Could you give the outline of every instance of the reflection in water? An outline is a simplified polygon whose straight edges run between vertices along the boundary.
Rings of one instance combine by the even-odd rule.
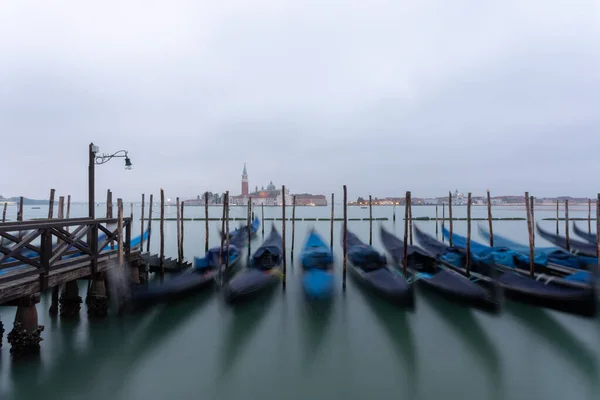
[[[522,321],[523,326],[524,326],[544,340],[548,342],[562,354],[564,358],[570,360],[575,368],[579,369],[581,373],[590,383],[595,384],[598,379],[598,370],[597,366],[596,353],[591,352],[590,349],[555,319],[549,315],[549,311],[535,307],[526,306],[511,302],[507,302],[505,309]]]
[[[500,400],[505,398],[503,391],[504,387],[504,373],[500,355],[496,347],[473,314],[473,310],[466,307],[454,305],[443,299],[426,295],[422,296],[431,306],[436,313],[441,316],[454,332],[472,349],[471,353],[478,355],[480,359],[480,365],[485,366],[491,384],[491,388],[490,392],[493,398]]]
[[[236,357],[242,352],[245,345],[249,342],[253,332],[258,326],[260,322],[269,310],[275,296],[275,292],[278,292],[279,286],[276,286],[267,292],[250,301],[230,306],[231,316],[230,314],[231,322],[223,336],[225,339],[221,347],[221,352],[219,372],[217,380],[224,378],[232,368],[235,362]]]
[[[87,349],[79,353],[75,352],[73,348],[76,325],[63,323],[55,334],[60,336],[59,341],[63,343],[63,350],[46,371],[43,381],[38,385],[32,385],[31,368],[27,368],[27,374],[12,377],[18,394],[25,393],[32,398],[43,398],[50,385],[55,398],[76,398],[93,390],[95,396],[106,398],[120,390],[127,381],[127,375],[135,369],[135,364],[143,361],[143,355],[149,348],[154,347],[168,338],[170,334],[177,331],[178,327],[210,298],[214,291],[209,289],[178,303],[166,304],[162,308],[156,307],[143,314],[130,315],[119,318],[109,318],[104,321],[95,321],[89,324]],[[120,379],[113,379],[116,375]],[[147,319],[149,323],[143,324]],[[55,384],[61,382],[60,386]]]
[[[310,368],[311,364],[315,361],[316,357],[320,352],[322,344],[326,335],[327,329],[330,324],[334,301],[313,302],[302,299],[301,303],[302,311],[300,318],[302,322],[304,336],[305,349],[302,353],[306,357],[303,361],[304,368]]]
[[[408,311],[376,296],[370,295],[359,288],[359,292],[371,309],[389,338],[389,342],[393,345],[398,360],[405,365],[406,375],[407,391],[402,398],[410,399],[414,399],[418,398],[419,386],[418,365],[418,361],[413,333],[408,320]]]

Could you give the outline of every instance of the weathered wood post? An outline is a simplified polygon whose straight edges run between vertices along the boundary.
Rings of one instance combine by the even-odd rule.
[[[105,318],[108,314],[107,280],[104,272],[92,272],[88,285],[88,289],[86,297],[87,310],[88,318],[95,319]],[[90,235],[91,241],[91,248],[94,255],[103,250],[98,248],[98,242],[94,246],[92,241],[97,240],[97,226],[92,227],[95,232]],[[112,209],[111,205],[112,199],[110,191],[107,194],[107,218],[112,215]],[[111,250],[114,248],[113,243],[111,239]]]
[[[468,278],[470,276],[471,254],[471,250],[470,252],[471,246],[471,192],[468,192],[467,201],[467,229],[466,252],[466,274]]]
[[[261,224],[262,236],[264,239],[264,227],[265,223],[264,218],[264,203],[261,203]]]
[[[454,246],[453,245],[453,227],[452,208],[452,195],[450,191],[449,193],[449,202],[448,206],[449,210],[449,234],[450,232],[449,243],[450,247]]]
[[[600,273],[600,193],[598,193],[596,203],[596,251],[597,255],[598,263],[597,267],[592,275],[593,277],[592,285],[597,285],[598,273]]]
[[[48,218],[50,221],[53,217],[53,213],[55,197],[55,189],[51,189],[50,192],[49,207],[48,214]]]
[[[160,273],[161,281],[164,277],[164,222],[165,212],[164,195],[164,191],[161,187],[160,192],[161,201],[160,210],[160,248],[159,261]]]
[[[347,189],[346,185],[343,185],[343,213],[344,217],[343,230],[343,289],[345,292],[346,288],[347,266]]]
[[[23,209],[24,197],[20,195],[19,202],[17,217],[17,221],[21,222],[21,220],[22,222],[24,217],[23,214]],[[19,235],[21,235],[20,233]]]
[[[525,203],[527,215],[527,222],[529,242],[529,248],[530,270],[530,277],[534,279],[534,253],[533,230],[533,226],[530,209],[529,194],[528,192],[525,192]]]
[[[286,205],[285,186],[283,184],[281,194],[282,192],[282,239],[283,261],[282,289],[285,290],[286,288],[286,271],[287,267],[286,252],[286,234],[285,230],[286,226]]]
[[[395,224],[396,218],[396,204],[394,204],[393,207],[393,221]]]
[[[442,229],[444,229],[445,225],[445,204],[443,201],[442,206]],[[441,237],[443,243],[444,241],[445,243],[445,239],[443,233]]]
[[[143,253],[144,243],[144,228],[145,208],[145,195],[143,192],[142,196],[141,209],[141,231],[140,252]]]
[[[534,196],[530,196],[530,212],[531,218],[532,230],[533,244],[535,248],[535,222],[534,203]]]
[[[73,280],[65,283],[64,287],[61,293],[59,301],[60,313],[61,317],[71,318],[79,316],[81,307],[82,299],[80,295],[77,280]],[[58,215],[58,219],[64,219],[64,196],[59,196]],[[58,290],[58,285],[53,288]],[[57,246],[61,242],[57,241]]]
[[[150,251],[151,229],[152,223],[152,218],[153,198],[153,194],[150,194],[149,205],[148,226],[148,234],[146,252],[149,253]]]
[[[570,246],[569,227],[569,223],[568,204],[568,199],[565,199],[565,232],[566,246],[566,250],[570,252]]]
[[[556,205],[556,233],[558,236],[559,232],[559,201],[557,198]]]
[[[331,196],[331,209],[330,228],[330,249],[332,252],[333,246],[333,240],[334,220],[334,193],[332,193]]]
[[[117,198],[118,216],[118,240],[119,240],[117,249],[118,253],[119,267],[122,268],[124,267],[124,258],[123,249],[124,245],[123,226],[123,202],[121,198]]]
[[[403,260],[402,264],[404,277],[407,277],[407,269],[408,257],[407,259],[408,251],[408,239],[409,221],[409,217],[410,213],[409,209],[411,201],[411,192],[407,191],[405,195],[405,208],[404,229],[403,252]]]
[[[226,193],[226,202],[227,206],[225,208],[225,265],[225,282],[229,282],[230,275],[229,272],[229,216],[229,190]]]
[[[492,217],[491,200],[490,191],[491,190],[487,189],[487,201],[488,221],[489,230],[490,240],[489,238],[490,247],[494,247],[493,232],[493,221]]]
[[[223,250],[226,232],[226,219],[228,219],[228,210],[229,206],[228,191],[223,194],[222,199],[222,203],[223,209],[222,207],[221,230],[220,240],[219,259],[219,279],[222,286],[224,282],[224,277],[222,272],[223,260]]]
[[[369,197],[369,245],[372,245],[372,198],[370,194]]]
[[[251,253],[251,216],[252,210],[251,212],[252,206],[252,201],[250,196],[248,200],[247,217],[247,225],[248,245],[248,256],[247,254],[248,259],[250,259]]]
[[[437,238],[439,233],[438,218],[438,205],[436,205],[435,208],[435,214],[436,232],[436,240]]]
[[[409,215],[409,242],[412,247],[413,244],[413,229],[412,210],[412,194],[408,205]]]
[[[57,315],[59,311],[59,305],[60,285],[52,287],[51,304],[49,310],[49,314],[53,316]],[[53,217],[53,213],[55,193],[55,189],[51,189],[50,192],[48,218],[50,221]],[[23,220],[23,213],[22,209],[23,205],[23,196],[20,199],[20,206],[19,213],[17,219],[21,221]],[[19,232],[19,236],[21,235]]]
[[[177,233],[176,231],[177,247],[177,263],[181,265],[181,223],[180,206],[180,202],[179,197],[176,197],[176,227]]]
[[[180,259],[181,259],[180,263],[184,262],[184,211],[184,207],[185,201],[181,201],[181,212],[180,210],[181,217],[181,230],[180,251]]]
[[[38,325],[38,316],[35,303],[39,302],[39,296],[33,295],[19,299],[18,306],[14,321],[14,326],[12,330],[7,336],[7,340],[11,347],[10,353],[15,357],[19,357],[38,353],[40,348],[40,343],[43,339],[41,337],[41,333],[44,329],[44,325]]]
[[[208,199],[208,191],[206,191],[204,195],[205,207],[204,209],[205,213],[205,254],[208,254],[209,246],[209,224]]]
[[[291,255],[292,267],[293,265],[294,250],[295,236],[295,215],[296,201],[296,197],[294,194],[292,204],[292,227],[291,248]]]
[[[592,198],[588,199],[588,233],[591,234],[591,201],[592,203],[591,199]]]
[[[71,196],[70,193],[67,197],[67,205],[66,218],[69,219],[70,219],[70,214],[71,200]]]
[[[2,223],[4,223],[6,222],[7,204],[5,201],[3,208],[2,217]],[[0,246],[3,246],[4,244],[4,237],[1,237],[0,240]],[[0,336],[0,344],[1,342],[1,334]]]

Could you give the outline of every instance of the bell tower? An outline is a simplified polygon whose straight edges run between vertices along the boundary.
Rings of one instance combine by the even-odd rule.
[[[246,167],[246,163],[244,163],[243,174],[242,172],[241,191],[241,195],[243,196],[247,196],[248,194],[248,176]]]

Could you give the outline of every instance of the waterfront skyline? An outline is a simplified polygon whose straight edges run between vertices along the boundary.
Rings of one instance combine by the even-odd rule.
[[[275,181],[301,192],[341,194],[342,185],[347,184],[349,199],[368,193],[380,197],[411,192],[429,198],[457,187],[475,193],[521,193],[527,190],[538,197],[559,194],[593,197],[599,189],[592,187],[586,174],[600,167],[594,150],[600,145],[599,126],[600,80],[595,42],[600,37],[596,5],[591,2],[505,2],[478,7],[470,3],[449,3],[442,0],[370,3],[302,5],[265,0],[254,5],[186,2],[174,4],[118,3],[92,4],[68,1],[60,7],[47,3],[37,4],[35,17],[23,1],[7,0],[0,7],[0,50],[6,57],[0,65],[0,121],[3,173],[0,194],[44,198],[51,187],[80,201],[87,199],[87,146],[92,141],[105,153],[128,149],[135,169],[125,172],[121,158],[96,169],[96,192],[99,200],[109,187],[116,196],[132,201],[163,188],[169,197],[192,197],[204,190],[237,192],[240,162],[247,162],[257,182]]]

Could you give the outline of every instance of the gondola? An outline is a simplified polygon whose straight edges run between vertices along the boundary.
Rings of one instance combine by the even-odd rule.
[[[564,279],[537,274],[532,279],[527,272],[518,268],[496,265],[493,256],[487,255],[480,256],[471,252],[471,271],[475,277],[486,280],[496,280],[502,289],[505,297],[518,302],[587,317],[594,317],[597,312],[597,300],[594,286],[576,282],[570,282]],[[459,271],[466,271],[465,264],[466,250],[455,247],[450,247],[423,232],[415,225],[414,229],[417,240],[423,249],[446,265]]]
[[[258,217],[255,217],[252,221],[250,225],[250,238],[252,238],[256,237],[256,235],[259,229],[261,221]],[[233,231],[230,231],[230,238],[232,238],[236,235],[242,230],[245,230],[247,234],[248,229],[247,225],[243,225],[234,229]],[[223,233],[219,229],[220,237],[224,237]]]
[[[552,233],[543,229],[537,223],[536,225],[537,230],[540,236],[557,246],[566,250],[573,254],[584,256],[595,257],[597,256],[596,245],[591,243],[579,241],[573,239],[569,239],[569,244],[568,248],[566,238],[557,234]]]
[[[379,253],[372,246],[364,244],[353,232],[347,231],[346,232],[348,270],[355,281],[364,288],[384,298],[392,303],[404,306],[409,309],[414,309],[414,290],[413,286],[399,270],[388,265],[385,255]]]
[[[488,281],[470,277],[444,265],[418,247],[407,244],[407,264],[406,268],[409,279],[415,282],[424,289],[441,296],[454,303],[491,312],[498,312],[501,307],[500,302],[501,292],[495,281]],[[404,249],[404,241],[398,238],[381,226],[380,233],[382,242],[386,250],[391,256],[397,266],[402,268]]]
[[[248,300],[265,291],[274,288],[281,280],[281,269],[283,261],[283,256],[282,237],[273,225],[271,233],[263,243],[252,256],[249,263],[245,269],[239,272],[226,284],[225,295],[226,300],[230,303],[238,302]]]
[[[225,277],[222,275],[226,272],[231,274],[242,258],[242,249],[248,244],[248,237],[247,230],[243,227],[230,237],[229,242],[229,248],[224,240],[223,247],[217,245],[209,250],[205,257],[195,257],[193,265],[198,270],[208,269],[212,271],[215,279]],[[217,282],[222,283],[219,279]],[[227,256],[229,261],[227,264]],[[229,268],[227,272],[225,268]]]
[[[573,223],[573,227],[574,233],[584,239],[588,242],[595,245],[597,240],[597,235],[593,233],[584,231],[584,230],[580,228],[577,224]]]
[[[304,292],[308,299],[315,300],[322,300],[331,298],[333,291],[333,284],[334,280],[333,271],[333,255],[329,247],[317,233],[313,228],[309,234],[300,256],[301,264],[303,272],[302,277],[302,284]]]

